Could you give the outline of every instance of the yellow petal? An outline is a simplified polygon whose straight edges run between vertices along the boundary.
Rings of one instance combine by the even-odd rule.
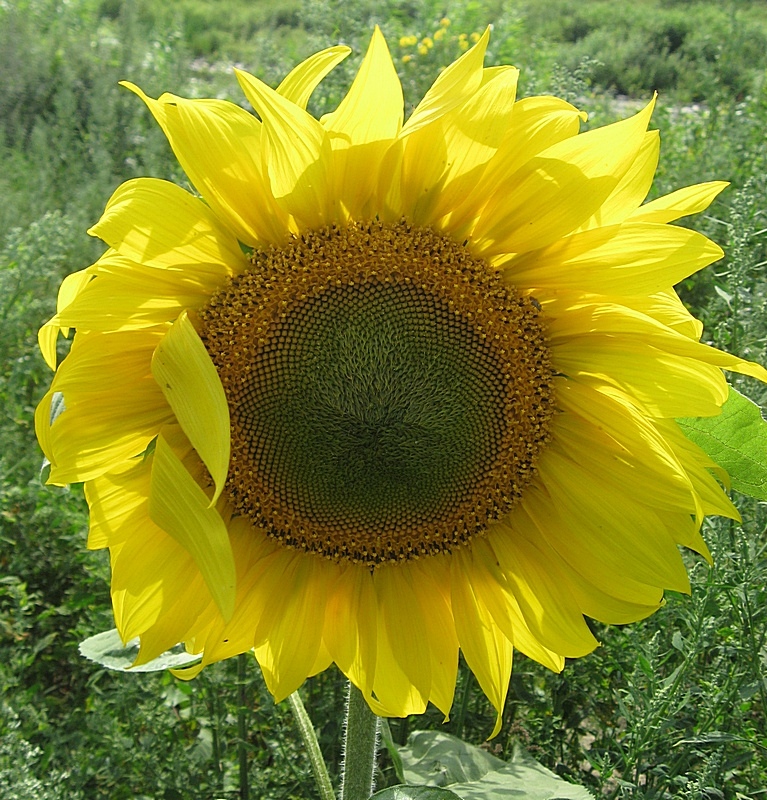
[[[265,609],[256,634],[257,639],[263,639],[263,644],[257,646],[255,652],[270,691],[278,703],[298,688],[310,674],[319,654],[325,615],[327,590],[337,569],[335,565],[313,555],[297,553],[284,577],[284,581],[270,604]]]
[[[727,397],[727,384],[720,369],[693,358],[668,353],[638,338],[593,335],[576,337],[560,343],[552,350],[552,363],[556,371],[572,379],[592,386],[608,383],[623,389],[650,414],[655,417],[716,416]]]
[[[279,85],[276,92],[304,110],[311,95],[325,76],[350,54],[351,50],[348,46],[338,45],[323,50],[314,54],[296,66]]]
[[[402,671],[413,685],[420,696],[428,699],[431,685],[431,660],[426,632],[427,623],[421,612],[413,584],[412,570],[394,565],[383,565],[374,572],[373,579],[379,602],[379,612],[393,656]]]
[[[609,525],[602,529],[602,515],[595,515],[593,527],[586,528],[586,536],[579,541],[580,523],[573,520],[568,509],[552,500],[551,496],[542,486],[530,485],[519,507],[525,519],[531,519],[537,531],[535,539],[545,543],[555,552],[568,569],[578,573],[587,583],[595,586],[600,592],[629,604],[648,605],[658,601],[660,585],[659,576],[644,566],[642,553],[634,552],[630,544],[625,543],[622,536],[623,528]],[[511,527],[525,532],[530,528],[523,519],[522,524],[515,518],[518,510],[514,509],[507,520]],[[652,576],[650,581],[642,581],[633,567],[638,561],[641,569]],[[654,536],[658,536],[658,530],[650,529]],[[641,526],[633,535],[641,535]],[[609,548],[609,552],[603,551],[602,547]],[[679,555],[675,550],[672,555]]]
[[[394,139],[401,129],[404,110],[404,103],[401,85],[395,69],[385,39],[376,25],[367,53],[349,90],[335,111],[322,117],[322,125],[350,145],[356,145]]]
[[[183,309],[200,307],[210,299],[210,295],[222,281],[220,276],[211,277],[208,271],[189,269],[170,269],[139,264],[110,250],[88,269],[90,278],[96,278],[85,285],[77,295],[55,318],[60,325],[91,331],[114,332],[144,328],[172,322]]]
[[[664,452],[666,470],[663,462],[652,461],[656,452],[643,450],[633,452],[626,449],[597,426],[574,414],[560,414],[553,423],[558,445],[562,452],[595,477],[599,476],[616,491],[626,486],[632,486],[632,499],[669,514],[695,515],[699,524],[703,519],[705,511],[683,466],[667,447]],[[625,442],[629,437],[623,436]]]
[[[705,513],[716,514],[740,521],[740,514],[714,478],[715,473],[725,485],[729,485],[729,477],[726,472],[708,457],[698,446],[694,444],[682,433],[674,420],[659,420],[655,422],[662,431],[665,438],[683,464],[697,494],[701,500]]]
[[[520,524],[522,513],[515,517],[515,525],[507,536],[496,536],[493,540],[493,550],[501,563],[511,591],[518,603],[528,627],[535,637],[544,647],[567,657],[578,657],[590,652],[596,647],[597,643],[585,622],[577,603],[568,588],[565,578],[532,541],[522,536],[514,536],[515,527]]]
[[[700,533],[700,524],[688,514],[679,513],[667,515],[665,521],[669,532],[677,544],[694,551],[701,555],[708,561],[709,565],[713,565],[713,559],[707,546]]]
[[[656,425],[619,393],[611,394],[607,387],[603,391],[559,378],[556,382],[557,402],[561,409],[571,413],[559,415],[554,422],[560,442],[567,452],[588,454],[584,462],[611,481],[634,486],[633,497],[669,510],[696,513],[700,520],[705,513],[718,513],[701,506],[685,467]],[[594,446],[583,446],[590,440]]]
[[[701,373],[710,365],[742,373],[763,381],[767,383],[767,370],[760,365],[692,340],[685,335],[669,329],[652,318],[621,305],[604,302],[600,304],[584,304],[579,308],[572,308],[565,314],[549,322],[548,331],[554,348],[567,347],[586,340],[588,348],[594,343],[598,348],[609,339],[616,341],[620,338],[625,344],[642,344],[651,345],[666,353],[700,361]],[[558,303],[554,301],[547,304],[547,313],[553,309],[552,316],[556,317]]]
[[[333,660],[324,643],[324,641],[321,641],[319,647],[318,653],[313,664],[308,673],[308,677],[312,677],[323,672],[333,664]]]
[[[502,715],[511,674],[513,650],[512,644],[501,631],[488,610],[480,600],[468,579],[463,551],[454,552],[451,564],[451,598],[456,630],[462,651],[467,663],[479,682],[480,686],[497,712],[496,723],[489,739],[499,734],[502,723]]]
[[[256,632],[267,607],[279,593],[295,554],[280,547],[261,531],[253,527],[248,518],[234,517],[228,525],[230,543],[237,571],[236,580],[236,599],[233,616],[225,621],[218,613],[206,628],[194,632],[193,652],[203,652],[202,666],[251,650],[256,644],[263,645],[263,638],[257,641]]]
[[[523,540],[540,552],[544,562],[551,565],[553,574],[558,575],[582,613],[594,619],[613,624],[624,624],[642,619],[650,615],[662,605],[662,590],[655,587],[642,587],[636,584],[645,595],[643,603],[629,601],[612,596],[571,568],[548,543],[533,521],[523,508],[515,509],[513,528],[507,525],[501,525],[498,530],[491,533],[492,542],[497,542],[498,535],[512,536],[514,541]],[[512,566],[504,562],[504,550],[496,550],[506,570]]]
[[[415,109],[403,128],[402,135],[407,136],[431,123],[467,99],[481,86],[483,78],[483,62],[489,38],[489,27],[474,46],[441,72]]]
[[[500,72],[463,103],[443,116],[437,124],[424,128],[406,138],[402,177],[404,204],[403,210],[419,224],[427,225],[447,214],[476,186],[490,161],[507,135],[512,119],[519,70],[509,68]]]
[[[429,699],[447,717],[452,705],[457,676],[459,643],[455,631],[450,601],[450,584],[449,559],[434,555],[426,561],[415,560],[404,567],[411,571],[413,576],[412,585],[418,603],[417,608],[426,621],[425,630],[431,663],[431,683]]]
[[[215,505],[223,489],[229,467],[230,449],[230,425],[228,405],[220,379],[207,351],[185,311],[170,328],[157,347],[152,360],[152,373],[179,423],[210,473],[215,485],[215,491],[209,505]]]
[[[627,486],[616,490],[561,453],[553,439],[539,461],[539,476],[549,495],[549,502],[555,505],[561,519],[568,522],[561,530],[548,532],[549,543],[578,570],[580,559],[590,558],[602,564],[603,570],[614,572],[615,576],[626,575],[648,585],[689,592],[689,581],[679,552],[662,519],[653,509],[634,501]],[[543,524],[532,511],[533,494],[528,486],[525,497],[525,506],[540,528]],[[578,561],[573,558],[573,549],[577,545]]]
[[[482,178],[468,193],[464,200],[455,207],[444,225],[450,230],[466,227],[466,235],[490,197],[521,167],[535,155],[559,142],[572,137],[578,133],[581,120],[585,119],[586,115],[567,102],[554,97],[531,97],[518,100],[514,105],[511,125],[504,140],[488,163]]]
[[[267,243],[282,244],[289,229],[287,214],[275,201],[262,166],[262,133],[259,121],[243,109],[229,102],[216,100],[190,100],[165,93],[157,100],[150,98],[132,83],[121,82],[143,100],[163,130],[180,164],[215,215],[226,224],[239,240],[251,246]]]
[[[157,622],[141,634],[139,652],[132,666],[138,666],[149,663],[174,646],[184,640],[189,625],[193,624],[194,618],[189,612],[194,607],[189,601],[197,601],[202,596],[208,596],[203,583],[200,579],[188,585],[180,596],[176,597],[165,613],[158,618]]]
[[[658,321],[662,324],[696,341],[701,338],[703,330],[703,324],[692,316],[673,289],[668,289],[646,297],[636,296],[621,301],[626,305]]]
[[[621,223],[644,201],[652,185],[659,160],[660,146],[660,133],[656,130],[647,132],[636,158],[617,186],[591,219],[584,223],[584,228],[603,226]]]
[[[69,354],[56,373],[50,389],[36,410],[35,423],[39,439],[51,464],[50,483],[64,484],[89,480],[107,472],[144,451],[163,425],[172,420],[172,413],[150,373],[151,353],[165,332],[165,327],[113,334],[76,334]],[[59,393],[63,395],[64,411],[51,421],[51,403]]]
[[[148,511],[150,490],[151,459],[136,459],[116,470],[87,483],[86,494],[90,507],[91,523],[88,547],[110,546],[112,573],[111,591],[116,625],[124,642],[141,635],[141,648],[135,664],[145,663],[182,640],[193,623],[211,604],[211,599],[200,574],[190,555],[150,519]]]
[[[660,223],[667,223],[688,215],[700,213],[707,208],[720,192],[728,186],[729,182],[715,181],[686,187],[652,201],[635,210],[630,216],[631,221],[638,221]]]
[[[357,565],[350,565],[338,575],[337,579],[329,588],[328,606],[325,621],[324,640],[333,659],[344,674],[367,696],[371,694],[374,680],[376,659],[377,601],[370,570]]]
[[[119,280],[130,292],[136,292],[142,287],[149,286],[145,293],[150,296],[168,296],[174,293],[208,297],[222,286],[222,282],[230,277],[230,272],[223,273],[216,265],[203,262],[175,267],[168,267],[163,265],[139,263],[110,249],[96,263],[87,269],[95,277]]]
[[[404,103],[401,85],[382,34],[376,26],[369,48],[351,87],[336,111],[323,117],[322,124],[328,130],[333,151],[336,200],[352,218],[359,218],[378,186],[379,170],[386,149],[399,133],[402,125]]]
[[[209,301],[212,294],[221,287],[226,277],[214,265],[203,263],[174,267],[152,264],[141,264],[110,249],[87,271],[99,280],[90,282],[67,307],[60,311],[59,318],[64,324],[91,330],[126,330],[175,320],[183,308],[197,308]],[[108,303],[103,301],[110,292],[113,296]]]
[[[515,130],[513,136],[520,146],[520,164],[539,152],[578,134],[581,124],[588,121],[588,113],[579,109],[561,98],[550,95],[524,97],[517,102],[515,110],[517,114],[515,128],[523,124],[529,131]]]
[[[42,326],[38,333],[38,343],[44,359],[50,368],[55,370],[57,361],[56,346],[59,332],[64,332],[66,336],[69,326],[65,323],[61,323],[58,313],[53,318]],[[92,274],[86,269],[71,274],[65,277],[59,289],[57,303],[57,312],[63,311],[76,299],[93,278]]]
[[[158,266],[184,268],[214,272],[220,281],[232,274],[243,270],[247,264],[236,239],[219,222],[203,202],[174,184],[158,179],[140,178],[125,182],[113,193],[99,222],[90,229],[89,233],[102,239],[119,253],[139,263]]]
[[[321,124],[302,109],[280,95],[263,82],[246,72],[235,70],[241,88],[263,121],[263,136],[262,149],[264,162],[273,195],[289,213],[296,217],[303,226],[311,228],[319,227],[332,219],[332,179],[328,166],[331,162],[330,142]]]
[[[57,360],[57,346],[58,336],[62,328],[58,321],[58,317],[55,316],[43,325],[38,332],[38,345],[46,363],[52,370],[56,370]]]
[[[620,225],[589,229],[564,238],[543,249],[523,253],[502,264],[504,279],[515,285],[535,288],[570,289],[599,294],[635,295],[650,294],[667,289],[722,257],[721,248],[701,234],[688,229],[651,223],[628,223]]]
[[[507,179],[489,199],[473,233],[474,251],[487,257],[500,253],[518,253],[547,246],[576,229],[594,214],[616,188],[636,158],[643,142],[654,102],[632,118],[561,141],[535,156]]]
[[[564,668],[564,656],[547,648],[539,642],[529,628],[516,599],[511,592],[505,575],[500,566],[498,557],[494,550],[493,544],[497,536],[507,536],[510,532],[508,526],[494,525],[488,530],[487,538],[475,539],[464,555],[463,568],[479,602],[487,609],[502,632],[516,649],[550,669],[557,672]]]
[[[88,268],[71,274],[65,277],[59,289],[57,300],[57,312],[61,312],[73,302],[89,283],[94,276]]]
[[[149,492],[149,471],[147,459],[138,458],[126,462],[114,470],[85,483],[84,489],[90,512],[90,525],[87,545],[89,549],[96,549],[115,546],[123,542],[129,534],[144,522],[147,500]]]
[[[120,549],[118,556],[112,562],[111,590],[113,599],[121,593],[119,604],[121,613],[115,618],[117,627],[125,641],[144,634],[173,609],[175,618],[172,622],[177,633],[174,638],[163,642],[164,650],[178,643],[210,599],[197,567],[185,549],[150,521],[145,502],[142,527],[137,528]],[[176,602],[183,597],[183,606]],[[171,621],[160,621],[161,626]]]
[[[167,443],[164,436],[160,435],[152,459],[151,491],[149,512],[153,521],[167,533],[179,542],[192,557],[224,619],[230,618],[234,610],[235,594],[235,566],[225,524],[216,510],[210,507],[207,495],[195,481]]]
[[[379,612],[376,651],[376,671],[373,687],[373,696],[365,697],[374,713],[381,716],[405,717],[414,714],[422,714],[426,708],[428,697],[420,692],[403,670],[393,654],[391,642]]]
[[[477,192],[484,191],[489,195],[494,193],[506,179],[536,155],[559,143],[577,136],[581,121],[585,120],[586,114],[567,102],[558,98],[548,96],[526,97],[517,101],[514,107],[511,130],[490,165],[487,176],[487,184],[476,188]]]

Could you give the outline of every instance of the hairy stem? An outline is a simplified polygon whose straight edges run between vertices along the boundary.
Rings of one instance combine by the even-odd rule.
[[[321,800],[336,800],[327,768],[321,753],[315,730],[307,713],[297,690],[289,696],[288,700],[303,742],[310,760],[311,766],[320,795]]]
[[[350,683],[347,702],[344,741],[341,800],[366,800],[373,793],[377,751],[379,743],[379,719],[371,710],[359,689]]]

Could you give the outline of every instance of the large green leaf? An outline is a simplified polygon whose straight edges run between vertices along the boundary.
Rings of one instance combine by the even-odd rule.
[[[112,629],[90,637],[79,644],[79,652],[85,657],[111,670],[130,672],[150,672],[161,671],[171,668],[185,667],[200,660],[201,655],[191,655],[184,650],[182,645],[178,645],[171,650],[167,651],[148,663],[136,667],[132,666],[138,654],[139,648],[138,639],[131,640],[127,645],[123,644],[116,629]]]
[[[400,749],[405,778],[408,783],[442,787],[447,787],[462,800],[482,800],[512,798],[516,800],[593,800],[593,796],[585,788],[568,783],[536,761],[520,747],[516,747],[510,761],[504,761],[478,747],[470,745],[448,734],[435,731],[416,731],[409,738],[408,746]]]
[[[729,396],[719,416],[702,418],[684,418],[677,421],[687,438],[704,450],[715,462],[729,473],[733,490],[760,500],[767,500],[767,423],[762,417],[759,407],[730,386]]]
[[[374,794],[369,800],[461,800],[459,796],[449,790],[432,787],[418,786],[408,786],[402,785],[388,788]]]

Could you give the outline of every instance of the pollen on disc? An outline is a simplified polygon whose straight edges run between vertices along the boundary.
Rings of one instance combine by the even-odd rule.
[[[537,458],[548,438],[552,374],[543,330],[535,302],[505,285],[484,261],[472,257],[464,247],[426,228],[376,222],[308,231],[283,247],[255,253],[250,269],[234,278],[200,311],[203,340],[221,378],[230,409],[232,447],[226,494],[235,511],[284,544],[331,558],[375,565],[453,549],[485,530],[489,522],[510,511],[534,473]]]

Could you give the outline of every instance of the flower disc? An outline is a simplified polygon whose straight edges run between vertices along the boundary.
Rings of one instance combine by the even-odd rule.
[[[232,458],[226,490],[236,509],[284,543],[331,557],[375,564],[448,549],[467,540],[510,509],[533,474],[536,457],[547,438],[551,373],[544,336],[534,301],[521,297],[461,246],[426,229],[377,222],[309,231],[286,246],[255,255],[251,269],[235,278],[202,309],[203,340],[219,372],[229,404],[232,429]]]

